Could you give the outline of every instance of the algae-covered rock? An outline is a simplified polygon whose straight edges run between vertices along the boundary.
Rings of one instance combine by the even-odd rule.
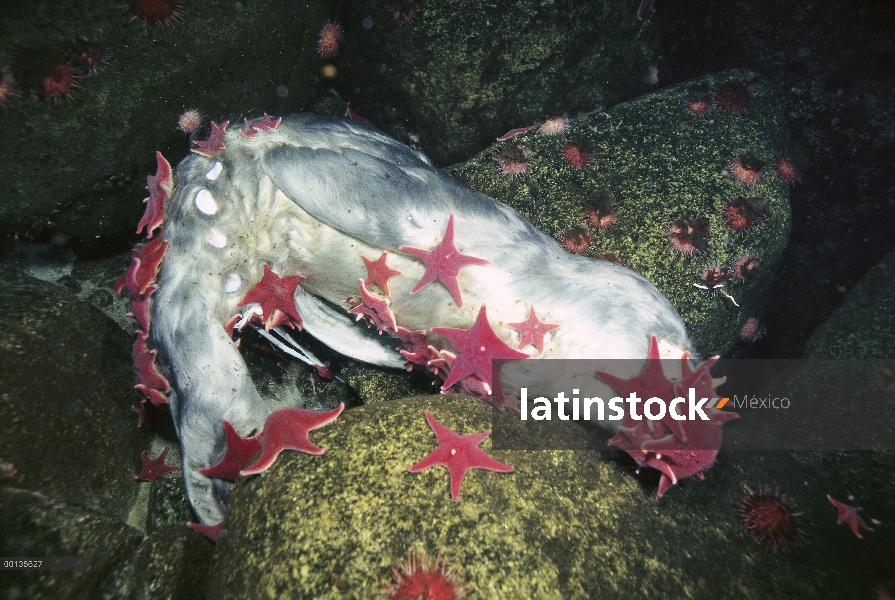
[[[111,517],[60,502],[58,497],[49,497],[35,492],[0,486],[0,554],[4,557],[24,557],[39,558],[62,557],[87,559],[81,570],[4,571],[0,578],[0,595],[5,598],[18,598],[58,600],[96,598],[106,575],[117,565],[126,559],[143,538],[140,532]]]
[[[439,165],[466,158],[509,129],[528,125],[552,112],[573,113],[588,110],[640,94],[652,84],[647,75],[655,65],[660,48],[655,21],[638,21],[630,3],[601,0],[585,2],[555,2],[551,0],[482,0],[474,2],[434,2],[361,0],[347,5],[344,59],[337,60],[344,77],[337,87],[353,104],[356,110],[386,132],[404,142],[417,144]]]
[[[686,480],[658,499],[655,473],[637,478],[630,460],[620,452],[492,450],[489,438],[480,446],[496,459],[516,468],[511,474],[472,469],[464,479],[458,503],[451,500],[448,471],[438,466],[412,474],[407,469],[436,449],[436,440],[423,415],[427,409],[444,425],[464,435],[492,429],[492,409],[465,396],[439,396],[379,403],[348,410],[334,423],[311,433],[313,442],[327,449],[322,457],[284,452],[264,476],[239,480],[233,492],[210,574],[209,598],[309,598],[320,599],[372,598],[406,556],[426,555],[430,564],[438,552],[457,569],[457,579],[473,584],[472,598],[506,599],[667,598],[718,598],[718,590],[731,590],[740,598],[837,598],[856,585],[851,559],[829,553],[829,537],[844,534],[824,510],[830,505],[819,490],[803,491],[803,482],[820,478],[821,470],[798,466],[785,454],[768,461],[754,453],[721,456],[704,481]],[[744,485],[778,484],[795,493],[809,539],[821,539],[796,556],[771,554],[750,539],[737,522],[733,505]],[[494,418],[519,418],[509,411]]]
[[[834,314],[814,331],[806,346],[806,358],[823,359],[895,359],[895,262],[895,251],[893,251],[867,273],[849,293]]]
[[[287,0],[185,2],[181,17],[165,28],[143,23],[116,2],[72,0],[41,0],[4,3],[0,17],[0,65],[19,78],[41,79],[43,71],[52,73],[72,55],[75,40],[97,45],[109,64],[90,75],[70,62],[76,78],[71,100],[31,100],[26,81],[17,82],[18,96],[0,116],[0,222],[5,230],[41,232],[46,228],[90,238],[132,228],[139,218],[147,173],[154,172],[154,150],[162,150],[174,165],[189,151],[186,136],[177,129],[178,118],[185,109],[196,108],[205,116],[205,132],[210,119],[241,123],[240,115],[255,117],[263,110],[275,114],[294,112],[305,106],[317,84],[321,62],[317,52],[317,36],[324,20],[338,13],[339,0],[300,4]]]
[[[762,76],[737,71],[708,76],[642,96],[599,113],[574,120],[561,135],[550,136],[537,129],[503,142],[450,170],[458,177],[496,199],[509,204],[545,232],[567,242],[566,249],[619,261],[648,278],[669,298],[681,314],[697,350],[705,355],[725,352],[737,338],[743,323],[750,317],[761,315],[775,268],[788,239],[791,218],[788,187],[773,167],[786,150],[788,137],[780,99]],[[692,227],[696,232],[691,256],[682,256],[672,248],[671,227],[680,232]],[[734,178],[730,164],[738,160],[761,170],[761,179],[752,188]],[[747,106],[733,114],[714,100],[724,92],[741,94]],[[710,291],[716,282],[702,276],[712,267],[727,270],[717,272],[725,287]],[[520,161],[527,161],[525,173],[511,178],[504,173]],[[760,266],[737,275],[748,256],[759,257]],[[699,114],[687,107],[690,100],[705,100],[707,109]],[[752,225],[736,232],[729,219],[742,229],[747,220]]]
[[[138,599],[149,598],[163,600],[188,600],[203,597],[207,573],[214,547],[210,540],[184,527],[179,529],[160,531],[147,536],[131,556],[120,564],[105,584],[101,593],[97,597],[105,599]]]
[[[148,437],[144,431],[138,430],[132,408],[136,395],[130,357],[131,337],[94,308],[73,298],[64,288],[32,278],[16,269],[4,266],[0,268],[0,361],[4,366],[0,375],[0,461],[14,464],[18,472],[18,486],[124,520],[137,489],[132,476]]]

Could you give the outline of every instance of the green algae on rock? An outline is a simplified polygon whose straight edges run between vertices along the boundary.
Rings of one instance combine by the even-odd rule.
[[[655,496],[656,478],[646,474],[638,479],[622,452],[492,450],[490,438],[481,445],[484,451],[516,469],[508,474],[475,469],[466,474],[459,503],[451,500],[448,470],[436,467],[412,475],[407,469],[433,450],[437,444],[424,416],[426,409],[460,435],[491,430],[493,418],[519,418],[509,411],[492,415],[491,408],[465,395],[414,398],[373,404],[345,411],[336,422],[312,433],[312,442],[328,449],[322,457],[284,452],[263,477],[240,479],[233,491],[209,577],[209,598],[243,598],[371,599],[407,555],[433,558],[440,552],[476,590],[470,598],[509,599],[563,599],[655,597],[716,598],[718,589],[735,589],[740,598],[799,597],[837,598],[851,581],[822,547],[805,550],[811,560],[782,560],[758,547],[738,525],[733,508],[742,482],[765,478],[767,467],[753,454],[723,455],[704,481],[689,478],[660,499]],[[791,490],[802,478],[784,455],[779,475]],[[824,497],[809,501],[799,494],[800,505],[823,506]]]
[[[782,101],[765,78],[751,73],[733,71],[700,78],[615,105],[603,112],[574,120],[562,136],[544,136],[536,129],[503,142],[450,170],[481,191],[515,208],[536,226],[561,241],[564,233],[575,232],[565,246],[605,259],[618,260],[649,279],[671,300],[682,316],[697,350],[704,355],[722,353],[734,344],[747,318],[761,315],[777,263],[788,241],[791,217],[788,185],[773,173],[772,162],[786,151],[789,139],[782,113]],[[688,101],[701,97],[711,102],[718,87],[733,82],[747,88],[751,98],[747,110],[734,115],[714,105],[699,115],[688,109]],[[706,228],[704,239],[690,257],[674,251],[668,235],[673,222],[683,219]],[[523,149],[529,159],[527,171],[522,177],[503,177],[494,154],[513,144]],[[763,170],[761,179],[750,188],[735,179],[731,163],[744,160]],[[585,165],[572,164],[562,151],[567,144],[587,145],[591,156]],[[757,255],[761,266],[742,283],[736,273],[738,258]],[[594,206],[613,209],[610,227],[603,227],[603,218],[588,219]],[[712,283],[706,272],[713,267],[723,271],[713,274],[727,281],[719,293],[711,293]],[[732,217],[754,220],[747,232],[738,232],[730,223]],[[724,215],[730,204],[740,198],[747,215]]]
[[[638,21],[628,5],[608,0],[581,2],[555,2],[551,0],[527,0],[451,2],[402,3],[413,15],[412,23],[402,27],[394,23],[392,13],[402,7],[400,3],[386,4],[373,0],[363,0],[347,4],[345,47],[340,90],[351,90],[353,107],[388,134],[406,143],[415,142],[438,165],[466,158],[511,128],[529,125],[550,114],[573,114],[637,95],[650,87],[642,78],[654,64],[660,50],[655,21]]]
[[[327,0],[303,6],[289,0],[259,0],[251,2],[188,2],[182,20],[165,29],[128,22],[130,16],[113,3],[77,0],[38,0],[4,4],[0,28],[0,67],[15,54],[14,48],[40,40],[65,46],[73,35],[89,32],[109,56],[109,67],[80,81],[70,102],[32,102],[22,93],[0,117],[0,222],[5,231],[26,232],[36,237],[46,230],[91,238],[130,229],[141,212],[146,173],[152,165],[153,151],[160,149],[175,163],[189,150],[184,134],[176,128],[183,109],[199,108],[206,117],[219,121],[263,108],[276,115],[298,111],[314,94],[320,61],[315,51],[319,27],[329,14],[338,14],[341,0]]]
[[[0,359],[6,367],[0,373],[0,462],[13,462],[21,476],[20,486],[124,521],[138,489],[131,476],[150,437],[135,427],[136,418],[131,407],[136,398],[131,367],[129,337],[93,307],[79,301],[61,287],[31,277],[9,266],[0,267],[0,324],[4,333],[0,345]]]

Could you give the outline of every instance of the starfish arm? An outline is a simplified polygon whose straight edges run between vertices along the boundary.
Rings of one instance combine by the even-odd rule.
[[[261,446],[261,455],[255,463],[240,472],[242,476],[256,474],[268,469],[283,450],[296,450],[315,455],[322,455],[326,451],[309,441],[308,433],[334,421],[344,409],[344,403],[331,411],[315,411],[291,407],[278,409],[269,415],[261,432],[255,436]]]
[[[193,522],[188,522],[187,526],[195,531],[202,534],[213,542],[217,542],[219,539],[222,532],[223,522],[222,521],[214,525],[205,525]]]
[[[253,437],[243,439],[228,420],[223,420],[226,442],[225,452],[221,460],[214,466],[199,470],[200,473],[206,476],[234,481],[238,478],[241,469],[247,465],[260,448],[260,443]]]

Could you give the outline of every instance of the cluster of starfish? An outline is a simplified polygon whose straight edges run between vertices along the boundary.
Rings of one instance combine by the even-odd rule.
[[[669,413],[662,421],[634,420],[630,415],[626,415],[617,433],[608,443],[627,452],[640,467],[651,467],[662,472],[658,493],[660,497],[680,479],[695,475],[703,479],[703,472],[713,465],[721,442],[722,426],[726,421],[738,418],[737,414],[708,407],[709,423],[686,420],[682,421],[674,420]],[[725,379],[714,380],[709,370],[719,357],[703,362],[694,370],[689,365],[689,353],[684,353],[680,360],[682,377],[676,381],[666,378],[661,364],[657,337],[652,335],[647,365],[635,378],[624,379],[599,371],[595,373],[623,396],[636,393],[638,397],[646,399],[656,397],[667,401],[678,396],[685,396],[688,389],[693,388],[697,397],[713,397],[715,390]]]
[[[165,407],[168,403],[167,395],[171,389],[169,382],[157,369],[155,364],[157,352],[147,347],[151,323],[150,314],[151,296],[158,289],[156,282],[159,268],[169,243],[160,236],[134,249],[131,265],[117,282],[115,289],[117,295],[127,287],[131,310],[128,315],[136,320],[139,326],[132,352],[133,365],[137,381],[136,387],[143,395],[140,407],[133,407],[139,417],[139,425],[142,426],[146,419],[147,402],[156,407]],[[160,229],[164,215],[164,202],[174,192],[171,166],[161,153],[156,152],[157,174],[147,176],[147,185],[150,195],[145,199],[146,209],[138,225],[137,234],[145,228],[147,239],[151,239],[156,229]]]

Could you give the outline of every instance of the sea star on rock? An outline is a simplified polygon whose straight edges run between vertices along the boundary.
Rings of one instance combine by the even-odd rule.
[[[147,238],[152,238],[154,230],[161,226],[164,215],[164,201],[170,197],[173,190],[172,170],[170,164],[158,150],[156,154],[157,164],[157,174],[147,176],[147,188],[151,195],[143,201],[147,204],[144,214],[138,224],[136,232],[139,233],[145,226]]]
[[[238,433],[229,421],[225,419],[223,423],[225,431],[226,447],[224,455],[218,464],[208,468],[200,469],[200,473],[205,476],[235,481],[240,475],[241,470],[248,465],[251,460],[261,447],[259,441],[254,437],[244,438]]]
[[[266,420],[262,431],[254,437],[260,443],[261,454],[256,462],[239,473],[243,476],[260,473],[268,469],[283,450],[296,450],[313,455],[321,455],[326,451],[309,441],[309,432],[335,421],[344,409],[344,404],[340,404],[336,409],[325,411],[315,411],[291,407],[281,408],[271,413]]]
[[[520,332],[520,342],[516,349],[521,349],[530,344],[535,345],[538,349],[539,356],[543,354],[544,348],[544,340],[547,333],[558,328],[559,324],[549,324],[542,321],[537,317],[533,304],[530,308],[530,313],[529,317],[526,321],[506,324]]]
[[[386,265],[387,252],[383,252],[381,256],[375,261],[363,255],[360,256],[364,262],[367,269],[368,275],[364,283],[368,286],[374,284],[380,287],[387,296],[391,296],[388,284],[389,279],[393,277],[401,274],[401,272],[390,268]]]
[[[866,524],[866,523],[858,513],[863,509],[860,507],[853,507],[840,502],[828,495],[827,496],[828,500],[835,506],[838,511],[837,520],[837,524],[847,523],[851,528],[854,533],[859,539],[863,538],[858,529],[862,528],[873,532],[873,528]]]
[[[440,243],[431,250],[427,250],[406,246],[400,246],[399,250],[414,255],[425,263],[425,271],[422,277],[410,293],[414,294],[431,282],[439,281],[448,289],[460,308],[464,306],[458,280],[459,273],[462,268],[469,265],[488,265],[489,261],[460,253],[454,244],[454,215],[450,214],[446,230]]]
[[[448,339],[457,351],[456,359],[451,367],[449,375],[441,389],[447,389],[466,376],[473,375],[484,382],[490,387],[493,387],[492,374],[492,360],[519,360],[529,358],[527,354],[512,349],[495,333],[487,319],[486,306],[482,305],[473,326],[468,329],[448,328],[444,327],[432,328],[433,332],[442,335]]]
[[[193,142],[197,147],[192,149],[192,152],[210,158],[216,153],[226,148],[223,139],[230,121],[224,121],[219,127],[213,120],[211,123],[211,132],[208,140],[204,141],[197,140]]]
[[[454,502],[459,501],[460,491],[463,479],[467,471],[475,468],[486,469],[504,473],[513,471],[514,467],[501,463],[484,452],[479,446],[490,434],[489,431],[473,434],[461,435],[443,425],[434,418],[428,410],[425,415],[427,421],[437,438],[438,446],[435,450],[422,460],[410,467],[409,472],[415,473],[427,468],[435,466],[444,466],[449,470],[451,481],[451,495]]]
[[[296,275],[281,277],[264,264],[264,273],[262,279],[252,288],[246,294],[237,306],[241,307],[251,303],[259,303],[263,312],[262,318],[265,322],[268,330],[275,326],[274,322],[279,320],[274,314],[277,309],[301,325],[302,320],[296,309],[294,298],[296,289],[300,282],[306,280],[302,275]]]
[[[165,465],[165,459],[169,451],[169,447],[165,447],[161,454],[156,459],[149,459],[146,451],[143,451],[141,456],[142,464],[142,469],[140,473],[134,475],[134,479],[144,481],[153,482],[159,477],[167,473],[172,472],[179,471],[181,467],[177,467]]]

